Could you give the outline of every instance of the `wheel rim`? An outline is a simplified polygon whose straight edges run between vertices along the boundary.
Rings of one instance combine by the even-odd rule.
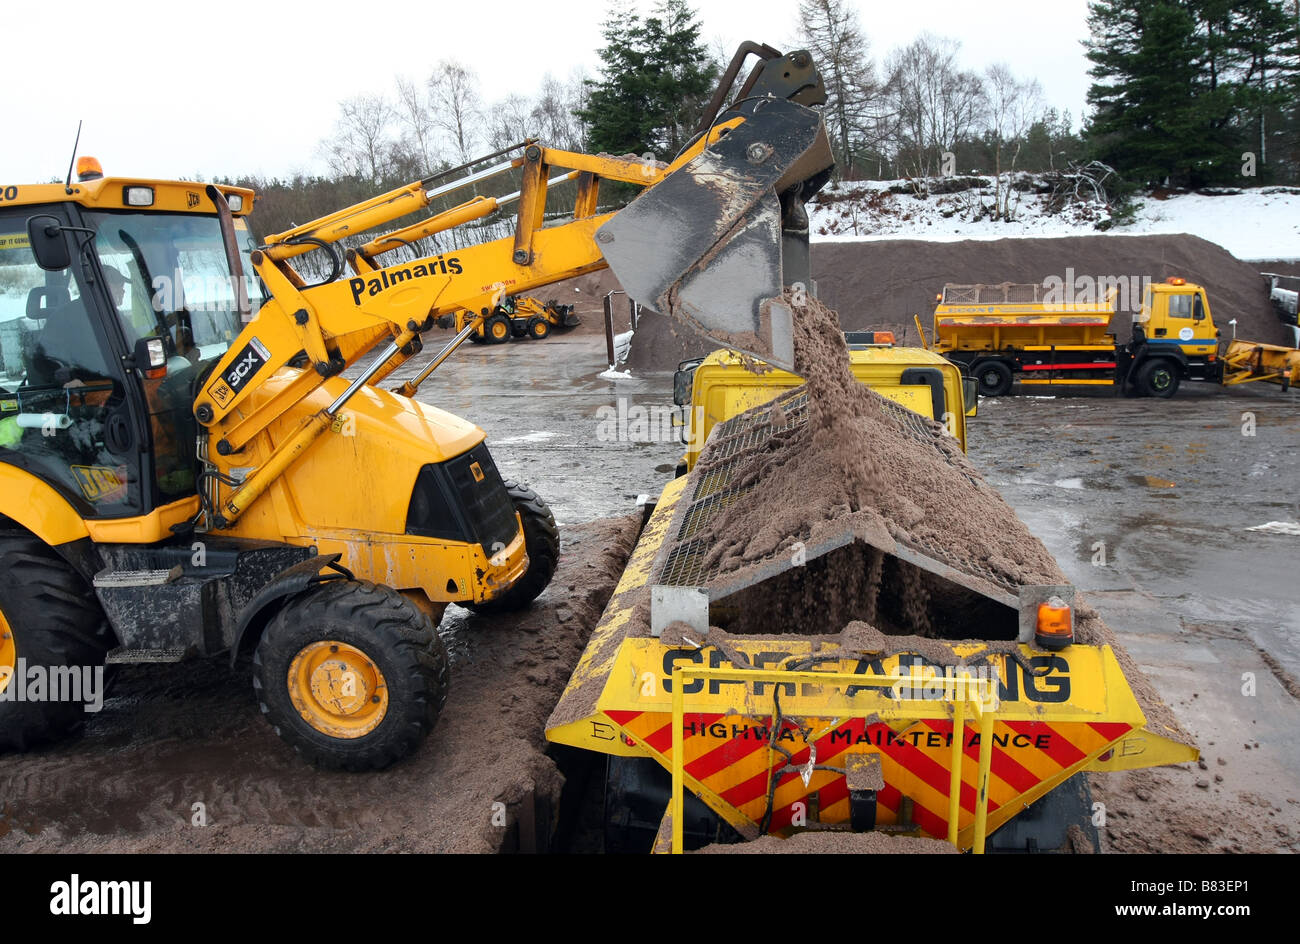
[[[0,611],[0,693],[4,692],[12,680],[17,664],[17,652],[12,630],[3,613]]]
[[[1172,375],[1168,370],[1164,369],[1153,371],[1152,380],[1152,385],[1155,390],[1162,391],[1168,389],[1172,381]]]
[[[331,737],[350,739],[362,737],[376,728],[386,715],[389,698],[384,675],[363,651],[349,644],[333,640],[323,640],[312,643],[300,650],[289,666],[287,682],[291,700],[301,717],[315,729]]]
[[[1000,386],[1002,379],[1000,372],[993,370],[989,370],[984,375],[983,379],[985,387],[991,390],[996,389]]]
[[[493,325],[492,330],[493,337],[497,339],[501,339],[505,338],[507,331],[507,327],[503,322],[498,322]]]

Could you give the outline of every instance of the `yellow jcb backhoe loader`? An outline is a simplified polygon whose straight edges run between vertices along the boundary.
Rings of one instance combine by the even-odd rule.
[[[551,512],[532,490],[502,478],[477,426],[412,398],[421,383],[481,322],[474,318],[412,379],[389,391],[379,384],[421,348],[421,337],[443,313],[488,310],[503,288],[518,293],[604,267],[616,255],[644,298],[705,326],[721,318],[748,337],[746,350],[778,364],[789,360],[789,312],[780,309],[782,220],[806,226],[801,200],[780,203],[830,172],[829,149],[819,115],[804,106],[825,100],[809,54],[764,51],[769,67],[726,112],[716,96],[707,128],[670,164],[571,153],[525,141],[498,165],[444,183],[446,175],[420,180],[257,243],[244,223],[255,194],[235,187],[105,176],[92,158],[66,184],[0,185],[0,351],[0,748],[24,748],[71,730],[86,716],[77,698],[35,697],[34,677],[79,677],[109,664],[252,653],[257,700],[276,732],[318,765],[356,769],[383,767],[411,751],[432,726],[446,698],[448,662],[434,628],[449,601],[484,609],[524,607],[546,587],[557,563],[558,537]],[[515,236],[381,266],[378,257],[511,203],[518,202]],[[513,168],[522,171],[521,190],[507,198],[478,197],[346,251],[339,244],[425,209],[434,198]],[[577,178],[571,222],[543,228],[548,183]],[[617,214],[595,212],[601,178],[644,186],[642,196]],[[312,285],[291,261],[312,250],[330,255],[331,277]],[[780,351],[768,351],[761,322],[776,326]]]
[[[481,344],[501,344],[516,339],[544,340],[555,330],[575,327],[581,323],[571,305],[564,305],[553,299],[544,303],[530,296],[518,297],[508,295],[486,316],[481,317],[481,325],[469,335],[469,342]],[[440,316],[437,322],[439,327],[458,332],[480,315],[468,310]]]

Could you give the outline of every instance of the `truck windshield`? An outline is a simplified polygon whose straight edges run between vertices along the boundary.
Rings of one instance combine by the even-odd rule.
[[[145,212],[92,212],[85,215],[96,232],[95,244],[114,305],[130,346],[141,337],[165,337],[169,354],[197,364],[222,355],[242,328],[218,220],[215,216]],[[245,274],[244,279],[252,314],[256,314],[264,299],[248,256],[256,243],[242,218],[234,221]]]

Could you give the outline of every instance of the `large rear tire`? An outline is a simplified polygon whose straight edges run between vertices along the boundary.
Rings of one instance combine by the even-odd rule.
[[[1146,361],[1138,370],[1138,389],[1145,396],[1161,398],[1172,398],[1178,391],[1180,384],[1178,368],[1173,362],[1165,358],[1157,358]]]
[[[1001,360],[989,360],[976,365],[973,372],[977,380],[980,395],[991,397],[1004,396],[1011,392],[1013,385],[1013,373],[1010,366]]]
[[[500,344],[510,342],[513,332],[511,321],[506,315],[498,314],[486,320],[484,327],[484,335],[486,343],[493,344]]]
[[[0,693],[11,685],[23,685],[22,694],[30,695],[18,673],[22,670],[32,679],[36,669],[45,681],[40,699],[21,698],[17,690],[0,699],[0,750],[23,750],[64,737],[79,728],[88,717],[87,704],[103,696],[106,683],[105,657],[115,640],[91,586],[69,565],[41,541],[22,534],[0,535],[0,639]],[[50,671],[77,668],[79,692],[53,689],[56,677],[72,683],[71,673]],[[79,700],[66,697],[75,693]]]
[[[310,762],[324,769],[381,770],[412,753],[432,728],[448,696],[449,660],[444,646],[425,613],[394,590],[367,582],[340,579],[324,582],[292,598],[270,621],[254,653],[254,689],[263,713],[279,735]]]
[[[529,562],[527,570],[507,591],[492,600],[466,606],[476,612],[487,614],[518,610],[529,606],[548,586],[557,567],[560,549],[559,531],[553,515],[546,503],[527,485],[507,479],[503,481],[522,520]]]

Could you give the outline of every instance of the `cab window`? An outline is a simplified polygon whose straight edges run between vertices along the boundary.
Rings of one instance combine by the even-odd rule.
[[[26,211],[0,214],[0,461],[24,468],[62,493],[84,517],[111,517],[139,513],[142,500],[138,467],[122,376],[106,353],[106,344],[89,297],[77,252],[73,251],[74,263],[66,270],[46,272],[37,265],[27,240]]]
[[[243,328],[217,217],[200,215],[118,211],[85,213],[88,223],[96,232],[94,243],[110,295],[129,348],[140,338],[161,337],[167,357],[167,372],[164,378],[144,380],[153,443],[154,479],[164,502],[186,497],[195,491],[195,442],[197,426],[192,413],[194,383],[210,363],[223,355]],[[245,261],[245,286],[253,313],[259,309],[263,297],[246,256],[252,236],[243,225],[235,227]]]
[[[1168,314],[1170,318],[1191,319],[1193,314],[1193,294],[1169,294],[1168,299]]]

